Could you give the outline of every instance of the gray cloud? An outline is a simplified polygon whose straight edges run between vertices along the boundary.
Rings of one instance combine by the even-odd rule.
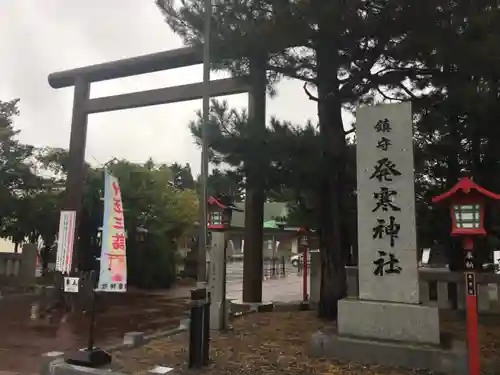
[[[0,47],[3,53],[0,62],[0,98],[5,101],[15,97],[21,98],[21,115],[16,121],[16,126],[22,130],[21,140],[32,144],[68,147],[72,97],[72,89],[53,90],[47,83],[47,76],[51,72],[180,47],[182,42],[170,31],[152,0],[2,0],[0,4]],[[143,161],[151,156],[157,162],[189,162],[195,172],[199,171],[200,155],[188,130],[188,122],[195,118],[195,111],[201,108],[201,100],[187,103],[176,104],[93,115],[89,118],[89,128],[87,146],[87,160],[93,163],[106,161],[113,157],[126,158],[135,161]],[[93,85],[91,95],[95,97],[195,82],[202,80],[201,67],[192,67],[106,82]],[[268,100],[268,116],[272,115],[302,124],[308,119],[316,120],[316,103],[307,100],[299,82],[285,81],[277,87],[279,94],[277,98]],[[246,107],[247,95],[238,95],[227,99],[232,106],[242,108]]]

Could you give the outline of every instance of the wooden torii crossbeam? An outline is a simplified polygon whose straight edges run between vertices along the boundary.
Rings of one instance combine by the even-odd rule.
[[[109,62],[49,74],[48,79],[50,86],[57,89],[74,86],[74,95],[70,139],[68,174],[66,184],[66,193],[63,200],[62,209],[76,211],[76,231],[78,232],[82,201],[88,114],[193,100],[202,98],[204,93],[204,83],[197,83],[90,99],[89,95],[91,83],[201,64],[203,61],[202,46],[193,46]],[[249,92],[249,105],[248,112],[250,121],[265,126],[266,107],[266,78],[265,63],[251,63],[250,81],[236,77],[211,81],[208,86],[209,96],[214,97]],[[75,241],[73,271],[78,263],[78,249]],[[261,266],[258,258],[252,259],[251,267],[260,270]],[[260,272],[255,272],[255,281],[261,282]]]

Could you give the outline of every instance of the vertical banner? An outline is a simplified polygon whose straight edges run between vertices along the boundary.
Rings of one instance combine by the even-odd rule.
[[[125,292],[127,281],[126,248],[126,239],[123,208],[121,194],[118,179],[114,177],[105,170],[105,179],[104,211],[101,252],[99,281],[97,290],[108,292]]]
[[[76,212],[63,210],[60,215],[60,220],[57,244],[56,263],[56,270],[64,274],[69,274],[71,270],[72,262],[73,247],[75,234]]]

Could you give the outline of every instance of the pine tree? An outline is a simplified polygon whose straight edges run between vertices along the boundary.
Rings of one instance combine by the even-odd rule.
[[[420,1],[402,0],[367,0],[251,1],[236,2],[227,0],[216,0],[214,6],[212,43],[215,47],[215,66],[227,68],[237,74],[248,74],[248,65],[253,56],[266,53],[269,83],[282,76],[302,79],[308,98],[317,102],[322,156],[321,185],[318,190],[321,210],[319,230],[323,273],[319,312],[322,317],[336,318],[337,300],[345,296],[346,290],[344,266],[353,240],[344,218],[349,210],[348,203],[352,194],[347,184],[348,146],[342,120],[342,109],[351,110],[360,103],[373,103],[382,100],[415,100],[415,92],[429,89],[437,78],[451,76],[443,69],[446,59],[453,61],[457,58],[449,43],[456,38],[453,34],[459,27],[458,22],[467,22],[468,1],[425,0]],[[176,10],[165,1],[157,0],[169,24],[189,44],[200,43],[203,20],[202,0],[184,0]],[[477,15],[492,6],[490,1],[482,1],[477,6]],[[436,55],[436,47],[441,48],[441,52]],[[316,94],[312,95],[312,87],[316,88]]]
[[[7,102],[0,101],[0,224],[1,236],[10,238],[13,242],[18,243],[22,242],[29,229],[21,225],[20,216],[25,213],[29,215],[23,208],[25,207],[25,199],[30,192],[38,187],[40,180],[33,174],[32,163],[33,147],[19,142],[16,138],[20,131],[14,129],[13,121],[15,116],[19,115],[18,104],[20,99],[15,99]]]

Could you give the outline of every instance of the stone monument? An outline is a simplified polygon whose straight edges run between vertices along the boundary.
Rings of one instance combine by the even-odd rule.
[[[229,307],[226,298],[226,248],[227,244],[225,232],[221,230],[219,231],[212,231],[212,242],[210,252],[209,281],[209,291],[211,300],[210,309],[210,329],[217,330],[226,329],[228,325],[228,317]]]
[[[410,103],[361,107],[357,112],[357,151],[358,255],[359,299],[346,299],[339,302],[338,333],[347,335],[433,344],[440,344],[439,318],[438,308],[419,305],[419,283],[418,276],[415,214],[412,115]]]
[[[412,117],[411,103],[401,103],[358,108],[356,119],[357,161],[358,250],[359,298],[347,298],[338,302],[338,334],[328,342],[331,353],[325,353],[340,359],[355,360],[415,368],[426,368],[448,372],[450,365],[455,373],[460,373],[460,369],[452,366],[463,363],[464,356],[460,356],[461,361],[455,361],[454,353],[442,352],[438,307],[422,306],[419,301],[418,256],[416,238]],[[323,340],[320,347],[325,348]]]

